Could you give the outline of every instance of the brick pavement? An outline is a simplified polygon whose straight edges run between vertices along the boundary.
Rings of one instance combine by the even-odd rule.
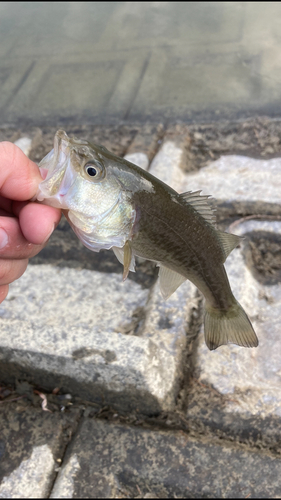
[[[281,171],[281,158],[261,160],[238,156],[222,156],[200,170],[187,172],[183,167],[189,156],[191,129],[182,126],[166,131],[157,126],[147,143],[147,132],[136,127],[134,134],[123,128],[122,140],[116,131],[116,144],[126,143],[123,154],[141,154],[151,171],[180,191],[201,188],[208,194],[218,195],[218,213],[221,227],[228,227],[243,214],[254,218],[232,225],[234,233],[247,236],[245,242],[230,255],[226,265],[233,290],[246,309],[258,333],[260,346],[249,350],[233,346],[224,346],[213,352],[207,350],[202,337],[202,303],[200,295],[186,282],[166,303],[160,298],[154,269],[141,262],[139,271],[123,284],[121,280],[121,267],[110,252],[95,254],[82,247],[64,221],[45,249],[21,279],[11,286],[8,298],[1,306],[1,332],[0,336],[1,380],[10,383],[18,379],[28,381],[29,385],[17,384],[17,393],[5,398],[0,406],[2,425],[7,422],[2,440],[0,470],[0,494],[4,497],[31,496],[69,498],[106,496],[115,497],[170,497],[176,496],[251,497],[279,497],[281,492],[280,473],[280,334],[280,205],[277,186]],[[41,410],[42,398],[37,392],[47,393],[49,412]],[[260,172],[271,173],[260,192]],[[43,133],[40,144],[35,133],[33,140],[42,151],[47,134]],[[50,394],[55,387],[60,387],[59,395]],[[20,145],[34,150],[27,140]],[[78,422],[78,433],[71,438]],[[270,205],[271,209],[269,221],[266,215]],[[9,403],[15,396],[23,399]]]

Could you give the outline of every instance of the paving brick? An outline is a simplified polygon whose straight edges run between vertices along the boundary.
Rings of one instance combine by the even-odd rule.
[[[193,4],[187,9],[186,5],[165,3],[167,4],[132,4],[121,4],[111,18],[103,34],[102,43],[109,49],[122,49],[127,48],[129,42],[131,48],[151,47],[153,48],[165,46],[167,52],[167,47],[184,44],[185,49],[196,42],[210,45],[219,41],[221,45],[227,42],[239,41],[241,36],[241,26],[244,10],[240,5],[197,5]]]
[[[25,154],[28,157],[31,150],[32,143],[32,139],[28,137],[22,137],[17,140],[16,140],[14,144],[20,148]]]
[[[182,187],[184,191],[195,190],[201,189],[203,194],[213,195],[220,210],[226,214],[245,213],[280,214],[281,170],[281,162],[280,158],[275,158],[268,160],[258,160],[247,157],[232,155],[234,156],[224,156],[195,173],[191,173],[186,176]]]
[[[185,178],[184,174],[180,166],[182,161],[183,153],[184,155],[182,148],[177,145],[174,141],[164,141],[164,142],[159,151],[154,158],[151,164],[149,171],[150,173],[164,182],[170,186],[177,191],[180,190]]]
[[[259,449],[269,449],[280,455],[281,449],[281,421],[279,416],[275,414],[257,414],[253,415],[250,411],[245,411],[245,404],[240,411],[235,411],[239,405],[241,396],[239,390],[232,394],[222,394],[206,381],[203,382],[197,379],[198,371],[190,381],[187,389],[186,416],[186,420],[185,424],[186,428],[194,432],[198,432],[202,435],[208,435],[210,439],[226,439],[232,442],[240,442],[252,447],[253,446]],[[217,364],[219,370],[220,359]],[[236,407],[232,404],[236,402]]]
[[[126,154],[124,158],[128,161],[129,161],[140,167],[146,171],[149,165],[149,160],[146,154],[142,152],[136,152],[134,153]]]
[[[56,475],[57,468],[62,459],[67,441],[67,435],[71,435],[76,426],[77,413],[73,412],[72,417],[58,413],[53,414],[31,406],[20,401],[13,403],[5,401],[0,408],[0,498],[44,498],[48,497]]]
[[[57,48],[59,44],[62,60],[69,54],[79,54],[89,48],[89,44],[96,43],[101,35],[104,25],[115,9],[114,3],[111,9],[107,9],[102,6],[98,6],[93,10],[90,5],[83,13],[75,7],[67,4],[63,6],[58,4],[53,9],[48,5],[33,5],[27,15],[27,9],[20,5],[16,12],[14,9],[5,9],[1,16],[6,14],[6,22],[10,28],[7,33],[3,32],[2,37],[6,34],[8,41],[12,38],[12,57],[25,59],[30,56],[34,58],[42,56],[49,57],[57,53]],[[37,20],[27,39],[25,35],[26,30],[32,18]],[[17,35],[11,33],[16,24],[18,28]],[[25,43],[18,42],[24,39]]]
[[[140,128],[139,132],[135,136],[133,140],[129,146],[126,154],[132,154],[141,152],[147,155],[149,162],[152,160],[161,143],[165,133],[164,127],[162,123],[155,125],[156,124],[144,123]]]
[[[95,122],[95,117],[99,116],[98,123],[110,121],[110,117],[124,116],[131,104],[145,61],[146,54],[142,55],[133,53],[128,56],[127,52],[108,53],[106,57],[103,52],[97,52],[93,54],[85,55],[82,60],[80,55],[73,55],[63,60],[59,57],[41,57],[32,62],[32,58],[19,84],[19,92],[14,92],[11,86],[7,88],[7,100],[5,104],[9,121],[23,119],[28,115],[33,122],[42,125],[48,120],[52,122],[55,116],[56,121],[63,117],[76,120],[76,123],[84,120]],[[16,64],[8,72],[9,79],[13,82]],[[68,85],[64,86],[67,78]],[[107,78],[103,79],[106,72]],[[81,120],[77,117],[83,117]]]
[[[175,408],[175,395],[178,395],[180,387],[181,387],[187,370],[186,363],[186,352],[187,342],[193,334],[191,325],[193,314],[197,315],[198,301],[196,287],[188,281],[185,281],[168,300],[164,301],[160,293],[158,281],[153,288],[147,306],[147,316],[144,325],[143,336],[154,341],[156,345],[161,346],[161,362],[155,357],[152,361],[151,369],[154,371],[155,382],[157,379],[160,391],[161,381],[165,381],[165,388],[166,400],[169,405],[170,408]],[[168,404],[165,408],[168,410]]]
[[[120,407],[130,405],[130,399],[138,385],[141,392],[146,393],[146,383],[143,378],[149,368],[150,343],[135,336],[130,337],[119,333],[122,325],[129,323],[136,308],[145,306],[149,291],[128,280],[123,287],[121,276],[105,274],[92,271],[63,268],[59,269],[49,265],[41,266],[30,266],[24,276],[10,287],[10,294],[1,309],[2,378],[6,379],[12,374],[16,376],[25,374],[45,387],[64,387],[66,392],[76,392],[81,384],[81,396],[104,403],[109,404],[108,396],[113,393],[115,400],[120,402]],[[124,391],[124,398],[119,398]]]
[[[281,470],[281,460],[262,452],[252,451],[247,448],[217,440],[212,442],[205,438],[199,439],[193,438],[181,432],[165,432],[133,427],[114,425],[94,420],[84,420],[67,454],[51,494],[51,498],[88,498],[105,497],[114,498],[118,497],[171,498],[175,497],[192,498],[213,498],[278,497],[281,490],[280,474]]]
[[[1,73],[1,77],[0,81],[2,90],[0,100],[0,105],[2,112],[8,107],[13,99],[14,95],[21,86],[23,81],[29,74],[33,66],[31,61],[18,61],[17,65],[2,60],[0,63]]]
[[[149,291],[130,279],[123,283],[120,275],[82,269],[57,268],[47,264],[30,266],[22,278],[10,286],[9,296],[1,305],[1,360],[0,375],[2,380],[13,382],[15,378],[26,378],[50,390],[56,387],[101,404],[109,404],[123,411],[133,410],[143,413],[153,413],[174,408],[179,388],[179,377],[182,372],[182,353],[185,342],[185,331],[193,308],[188,299],[192,298],[193,290],[187,287],[178,305],[183,308],[176,321],[167,322],[168,316],[177,311],[175,300],[162,311],[158,303],[149,303]]]
[[[268,93],[271,85],[267,83],[264,77],[259,74],[259,65],[262,56],[260,52],[254,54],[245,48],[242,55],[237,53],[235,44],[221,46],[219,58],[216,45],[208,46],[208,57],[206,57],[206,47],[202,45],[178,45],[167,48],[158,47],[153,50],[152,54],[129,117],[133,120],[142,115],[146,119],[168,120],[209,121],[220,119],[230,119],[230,117],[245,116],[253,115],[259,109],[261,114],[266,114],[266,108],[268,104]],[[258,102],[253,96],[257,85],[262,85],[264,89],[262,102]],[[242,113],[242,108],[247,101],[250,109],[249,115]],[[218,79],[224,82],[223,90],[217,83]],[[208,102],[206,102],[206,91],[208,95]],[[205,101],[205,110],[201,105]],[[230,111],[226,117],[226,109]],[[272,53],[268,56],[271,60]],[[255,72],[255,78],[251,77]]]
[[[1,10],[0,38],[1,96],[0,100],[2,122],[32,121],[37,125],[59,119],[65,120],[71,117],[82,123],[86,121],[98,123],[149,118],[154,121],[202,118],[202,121],[212,121],[222,117],[227,119],[248,116],[254,113],[276,115],[280,112],[279,92],[281,72],[278,17],[281,9],[278,3],[264,9],[240,3],[212,4],[175,4],[165,3],[129,4],[115,2],[111,4],[86,4],[78,9],[74,4],[56,5],[53,10],[47,5],[20,7],[16,11],[7,4]]]

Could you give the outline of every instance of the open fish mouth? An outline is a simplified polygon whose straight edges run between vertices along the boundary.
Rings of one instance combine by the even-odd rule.
[[[54,149],[39,163],[39,168],[45,178],[39,185],[38,192],[36,196],[36,200],[44,202],[45,199],[48,199],[48,204],[57,208],[63,209],[67,209],[66,196],[74,183],[77,174],[71,164],[71,145],[70,140],[65,132],[60,130],[55,134]]]

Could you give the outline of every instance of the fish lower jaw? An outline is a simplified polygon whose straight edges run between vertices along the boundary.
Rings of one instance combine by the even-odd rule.
[[[43,204],[54,207],[54,208],[63,209],[69,209],[69,208],[65,202],[64,198],[65,194],[57,194],[51,197],[47,197],[42,193],[38,193],[36,199]]]

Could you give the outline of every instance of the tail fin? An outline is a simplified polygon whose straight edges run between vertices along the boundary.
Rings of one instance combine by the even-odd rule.
[[[258,344],[258,340],[251,323],[246,313],[236,300],[232,307],[227,311],[223,311],[206,306],[206,310],[204,322],[205,334],[205,340],[207,345],[210,350],[213,350],[222,345],[225,345],[231,343],[246,347],[256,347]]]

